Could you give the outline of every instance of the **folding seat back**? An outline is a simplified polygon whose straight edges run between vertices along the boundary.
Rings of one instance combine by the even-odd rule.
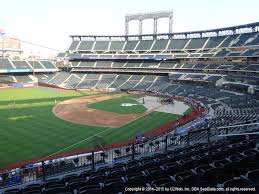
[[[177,185],[175,181],[174,181],[170,178],[161,178],[163,179],[158,179],[151,182],[151,186],[158,187],[164,185],[166,183],[170,184],[169,183],[172,185],[176,185],[175,186]]]
[[[62,187],[66,185],[62,183],[58,183],[52,182],[54,183],[50,183],[43,188],[48,189],[59,187]]]
[[[103,181],[104,185],[117,182],[121,182],[123,180],[119,177],[115,178],[107,178],[104,182]]]
[[[80,178],[81,177],[85,178],[90,176],[96,174],[96,171],[88,170],[83,172],[80,174]]]
[[[100,188],[100,187],[99,183],[97,183],[93,185],[89,185],[81,186],[76,190],[80,193],[83,192],[87,190],[93,190],[91,189],[95,190],[99,190]]]
[[[127,187],[135,187],[142,186],[146,186],[146,177],[144,176],[135,176],[137,177],[132,177],[128,179],[126,183]]]
[[[126,176],[126,179],[129,179],[133,177],[139,176],[143,176],[144,175],[140,172],[136,172],[134,173],[126,174],[125,178]]]
[[[62,180],[65,184],[65,182],[69,182],[73,181],[73,180],[78,178],[79,177],[75,174],[71,174],[73,175],[66,175]]]
[[[33,189],[29,191],[23,191],[23,194],[41,194],[42,193],[41,190],[33,190]]]
[[[107,177],[105,175],[101,174],[97,175],[94,175],[90,176],[87,182],[93,182],[93,183],[102,181]]]
[[[101,193],[99,189],[94,188],[92,189],[88,189],[79,191],[78,194],[100,194]]]
[[[32,192],[33,191],[34,192],[39,191],[40,193],[42,189],[42,185],[40,184],[30,184],[32,185],[28,185],[24,188],[23,189],[23,193],[28,193],[28,194]]]
[[[258,185],[259,183],[259,169],[253,171],[251,171],[247,173],[247,176],[249,179],[250,180],[256,185]]]
[[[108,177],[121,177],[125,175],[125,172],[122,170],[116,170],[118,171],[113,171],[109,172]]]
[[[123,192],[125,188],[125,184],[121,179],[120,181],[110,182],[109,184],[105,184],[104,187],[105,188],[112,191],[114,192],[118,191],[117,192],[121,191]]]
[[[224,182],[223,185],[225,188],[228,187],[232,188],[231,187],[245,188],[251,185],[252,182],[246,179],[236,178],[232,179],[231,179]]]
[[[84,181],[76,181],[68,183],[67,187],[68,187],[70,191],[72,191],[79,188],[81,186],[85,185],[86,182]]]
[[[21,194],[21,190],[17,188],[13,189],[10,189],[5,191],[4,194]]]
[[[52,187],[54,188],[47,189],[45,190],[46,194],[55,194],[53,193],[58,194],[65,193],[66,191],[66,187]]]
[[[51,187],[53,184],[54,186],[57,185],[64,184],[62,180],[58,179],[52,179],[45,181],[44,185],[45,189],[47,187]]]
[[[168,175],[173,176],[177,173],[181,172],[185,170],[183,166],[184,165],[176,164],[178,165],[169,166],[167,170],[166,170],[168,174]]]

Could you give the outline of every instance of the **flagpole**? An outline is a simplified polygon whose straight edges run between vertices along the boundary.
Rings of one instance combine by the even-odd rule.
[[[5,58],[4,51],[4,35],[5,33],[4,32],[0,32],[2,41],[2,57]]]
[[[32,68],[34,80],[34,85],[36,82],[38,88],[38,81],[36,80],[35,71],[35,56],[36,55],[32,54],[32,60],[33,58],[32,62],[33,66]],[[31,53],[32,53],[32,52],[31,51]]]

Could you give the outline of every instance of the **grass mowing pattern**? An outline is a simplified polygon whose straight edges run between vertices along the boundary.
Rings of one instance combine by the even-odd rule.
[[[118,137],[121,141],[123,140],[127,140],[130,138],[134,138],[136,134],[141,134],[144,132],[151,130],[155,128],[161,127],[165,124],[177,119],[181,117],[180,115],[176,115],[167,113],[159,112],[153,112],[148,115],[144,117],[138,119],[134,121],[129,124],[119,128],[110,128],[112,129],[106,131],[100,135],[97,135],[103,138],[105,144],[115,143],[118,142]],[[83,144],[82,145],[78,145],[73,148],[75,149],[80,149],[85,148]],[[90,143],[94,146],[96,145],[92,142],[88,142]],[[66,151],[73,151],[73,149],[69,149]]]
[[[10,90],[1,90],[0,93],[0,124],[0,151],[0,166],[21,160],[30,159],[47,155],[65,147],[81,139],[82,136],[88,136],[104,129],[91,127],[91,130],[87,130],[90,128],[82,125],[76,125],[62,120],[54,116],[52,109],[55,104],[54,99],[61,101],[72,98],[87,95],[87,93],[67,92],[49,92],[32,89],[14,89]],[[16,105],[15,110],[11,110],[8,104],[14,100]]]
[[[94,103],[87,105],[90,108],[104,111],[117,113],[120,114],[141,114],[146,112],[147,108],[134,99],[132,98],[136,98],[136,96],[128,95],[130,96],[123,97],[107,100],[102,101]],[[139,105],[127,106],[121,106],[122,103],[138,104]]]
[[[55,99],[59,102],[65,100],[86,95],[89,95],[89,93],[70,91],[72,92],[61,92],[45,91],[37,89],[11,89],[9,90],[0,90],[0,166],[4,166],[18,161],[31,159],[46,156],[56,152],[77,142],[83,140],[107,129],[108,128],[81,125],[77,125],[58,118],[52,113],[52,109],[55,104]],[[130,138],[134,137],[136,133],[141,133],[160,126],[174,119],[179,116],[170,114],[157,112],[153,112],[145,117],[139,119],[123,127],[110,129],[101,134],[105,143],[113,143]],[[64,152],[76,150],[89,147],[94,145],[93,141],[90,139],[81,144],[66,150]],[[14,101],[15,101],[16,107],[14,111],[7,105]]]

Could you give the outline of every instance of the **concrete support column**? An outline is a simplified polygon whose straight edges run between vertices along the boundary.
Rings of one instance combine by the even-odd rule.
[[[154,18],[153,22],[154,20],[153,29],[153,34],[157,34],[157,30],[158,18]]]
[[[173,26],[173,13],[170,13],[169,18],[169,33],[173,33],[172,32],[173,28],[172,30]]]
[[[127,36],[129,33],[129,20],[125,19],[125,35]]]
[[[139,35],[142,35],[142,26],[143,20],[141,18],[139,21]]]

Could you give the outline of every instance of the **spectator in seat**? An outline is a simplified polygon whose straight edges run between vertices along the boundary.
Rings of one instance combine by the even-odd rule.
[[[1,175],[0,178],[0,187],[3,183],[3,179]]]
[[[9,178],[8,181],[8,186],[13,186],[14,183],[12,178]]]
[[[15,178],[15,182],[17,183],[21,183],[22,181],[21,176],[18,174],[16,174],[14,178]]]

